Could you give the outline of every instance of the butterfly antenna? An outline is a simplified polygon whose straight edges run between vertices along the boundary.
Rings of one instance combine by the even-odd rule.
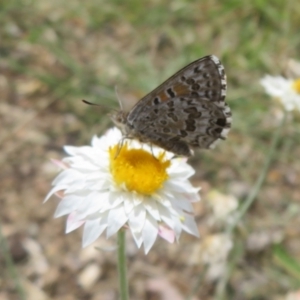
[[[83,99],[82,102],[89,105],[93,106],[97,106],[103,109],[111,111],[117,111],[117,110],[111,107],[101,104],[99,104],[93,103]]]
[[[117,86],[115,86],[115,91],[120,107],[122,111],[123,109],[123,107],[121,99],[119,95]]]
[[[86,104],[94,106],[98,106],[102,107],[102,105],[96,104],[83,99],[82,102],[84,102]]]

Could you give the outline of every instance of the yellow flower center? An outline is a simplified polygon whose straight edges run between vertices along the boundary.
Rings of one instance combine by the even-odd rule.
[[[293,89],[299,94],[300,94],[300,78],[299,78],[295,80],[292,85]]]
[[[117,144],[109,149],[110,159],[110,170],[116,183],[120,186],[125,185],[127,190],[136,192],[145,195],[150,195],[162,187],[164,182],[169,178],[168,174],[166,170],[171,164],[170,160],[165,160],[165,153],[161,152],[158,157],[155,157],[150,153],[142,149],[129,149],[127,144],[123,145],[120,151],[119,150],[120,145]]]

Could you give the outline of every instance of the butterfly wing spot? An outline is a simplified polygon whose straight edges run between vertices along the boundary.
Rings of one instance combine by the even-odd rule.
[[[213,131],[215,135],[219,135],[222,131],[223,129],[219,127],[218,128],[214,128]]]
[[[171,88],[167,89],[167,91],[168,95],[172,98],[176,96],[173,90],[171,89],[173,88]]]
[[[192,78],[190,78],[186,80],[186,83],[189,85],[193,85],[195,82],[196,81]]]
[[[166,115],[173,120],[175,122],[179,121],[178,120],[178,117],[173,113],[171,112]]]
[[[185,108],[184,111],[185,112],[189,114],[197,113],[198,112],[196,108],[197,107],[187,107],[189,108]]]
[[[173,108],[174,106],[174,102],[173,101],[169,101],[168,100],[167,105],[169,108]]]
[[[195,121],[194,119],[188,119],[185,121],[186,125],[186,130],[188,131],[192,131],[192,132],[196,130]]]
[[[197,119],[201,117],[202,115],[202,113],[200,112],[195,112],[197,113],[190,114],[189,117],[192,118]]]
[[[192,85],[192,90],[199,90],[200,89],[200,85],[197,83],[196,83]]]
[[[154,105],[157,105],[161,103],[160,99],[157,97],[155,97],[153,101]]]
[[[180,135],[181,137],[185,137],[189,134],[184,130],[180,130]]]
[[[216,124],[222,127],[224,127],[226,124],[227,123],[225,118],[219,118],[218,120],[217,118]]]
[[[202,71],[198,68],[200,67],[198,66],[194,68],[194,73],[200,73]]]
[[[198,111],[196,107],[188,107],[190,108],[185,108],[183,111],[187,113],[188,113],[188,118],[191,119],[197,119],[201,117],[202,115],[202,113]]]

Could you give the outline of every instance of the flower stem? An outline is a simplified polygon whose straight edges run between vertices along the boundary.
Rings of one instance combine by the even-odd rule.
[[[266,177],[271,164],[275,156],[278,143],[280,139],[282,129],[285,123],[287,116],[286,110],[282,119],[274,134],[272,139],[270,148],[266,155],[264,164],[260,174],[255,183],[251,191],[245,201],[240,208],[239,211],[234,220],[226,229],[226,233],[231,234],[237,225],[249,208],[252,205],[256,198]]]
[[[126,266],[126,261],[125,240],[125,231],[123,230],[119,230],[118,235],[118,268],[120,295],[120,299],[123,300],[127,300],[129,299],[128,290],[127,273]]]

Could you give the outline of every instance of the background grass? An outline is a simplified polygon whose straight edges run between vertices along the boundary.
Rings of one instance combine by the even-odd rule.
[[[115,85],[120,96],[131,105],[180,68],[196,59],[209,54],[215,54],[223,61],[228,78],[228,101],[233,113],[233,127],[228,139],[213,151],[198,151],[190,161],[197,170],[192,182],[203,187],[202,195],[203,201],[195,209],[202,237],[215,232],[222,232],[222,227],[210,226],[209,217],[211,213],[205,199],[208,192],[215,189],[223,193],[236,196],[242,204],[259,174],[262,163],[267,155],[272,135],[279,123],[281,112],[276,103],[265,95],[258,80],[267,73],[278,74],[283,73],[287,58],[300,59],[300,6],[294,1],[215,1],[94,1],[14,1],[0,1],[0,119],[1,170],[0,191],[2,228],[23,287],[27,293],[41,293],[39,299],[116,299],[115,260],[114,253],[98,253],[81,257],[89,251],[80,249],[80,232],[64,236],[64,220],[51,220],[57,202],[41,206],[42,199],[49,189],[57,170],[48,163],[48,158],[62,158],[62,146],[66,144],[79,145],[89,142],[92,135],[100,134],[113,124],[105,114],[118,106]],[[238,255],[229,259],[231,270],[228,281],[221,296],[225,299],[285,299],[289,293],[299,288],[300,193],[298,187],[300,176],[299,147],[299,116],[295,115],[287,121],[273,164],[256,201],[236,231],[234,239]],[[130,278],[132,299],[161,299],[161,293],[147,289],[147,279],[165,276],[183,297],[188,295],[198,281],[199,274],[204,276],[195,293],[196,299],[216,299],[218,282],[205,279],[205,270],[201,261],[188,259],[201,241],[185,236],[179,245],[167,245],[159,240],[147,258],[130,244]],[[1,259],[0,299],[17,299],[21,297],[15,286],[4,258]],[[101,267],[99,279],[87,289],[80,283],[79,276],[91,263]],[[107,108],[97,110],[83,104],[81,99],[105,105]],[[38,267],[33,264],[37,254],[41,256]],[[252,237],[257,247],[247,247]]]

